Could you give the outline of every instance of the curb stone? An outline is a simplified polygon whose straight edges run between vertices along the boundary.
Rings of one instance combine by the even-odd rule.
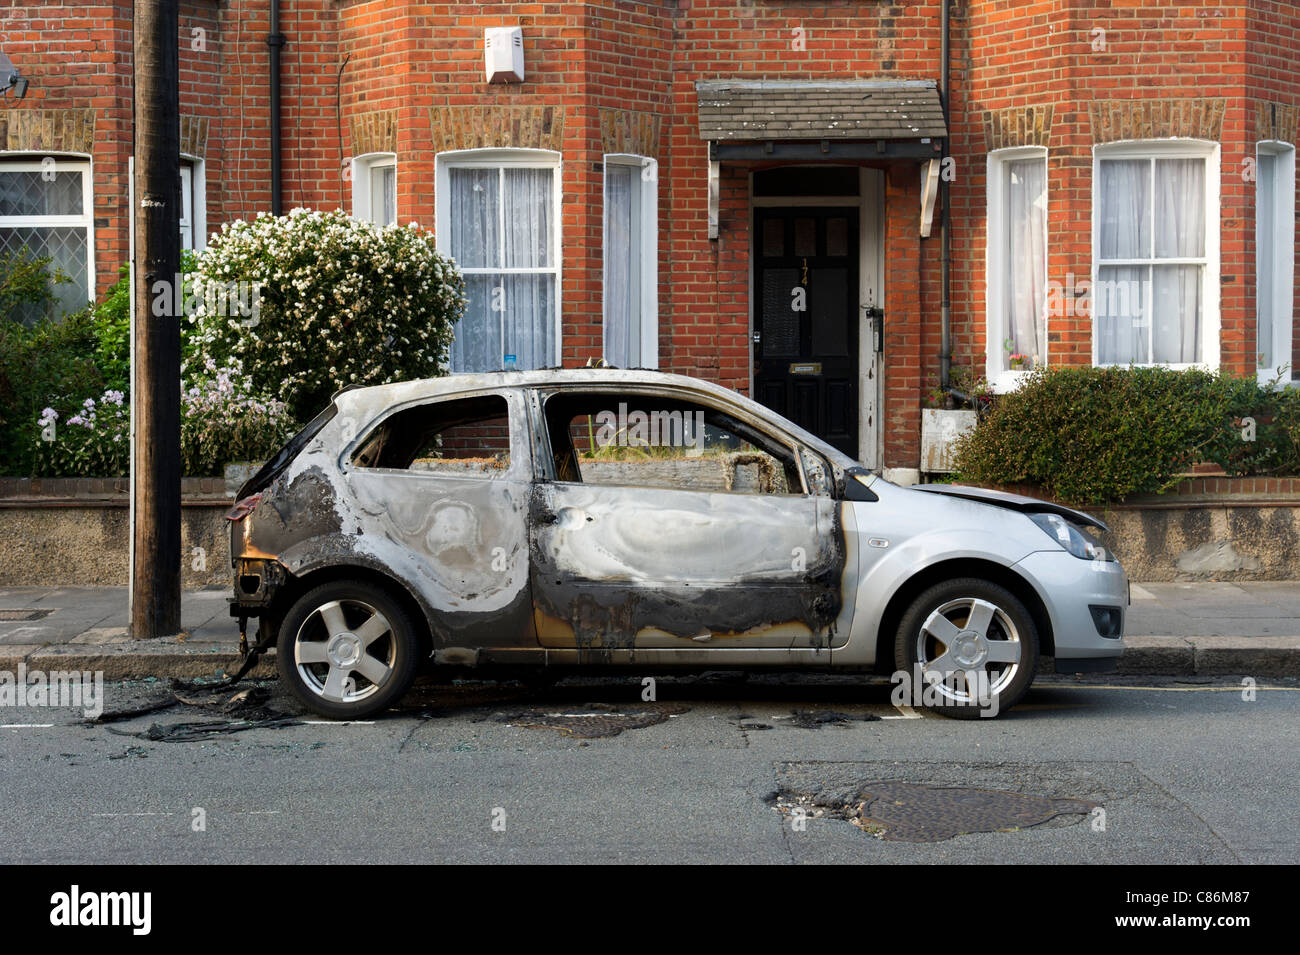
[[[150,677],[191,679],[235,674],[242,663],[242,657],[227,644],[188,647],[180,651],[173,646],[163,647],[135,644],[112,646],[63,645],[34,648],[0,646],[0,670],[16,671],[21,661],[27,670],[60,671],[77,670],[103,673],[106,681],[143,679]],[[262,657],[247,676],[260,678],[276,676],[273,650]]]
[[[135,642],[119,644],[11,645],[0,645],[0,671],[16,672],[20,661],[29,669],[102,671],[106,680],[142,679],[148,677],[190,679],[235,673],[243,661],[230,643],[192,644]],[[1121,675],[1177,676],[1244,674],[1260,677],[1300,677],[1300,636],[1236,637],[1214,636],[1126,636],[1126,649],[1115,672]],[[269,678],[276,674],[274,649],[267,652],[249,675]],[[1050,665],[1039,674],[1055,674]]]

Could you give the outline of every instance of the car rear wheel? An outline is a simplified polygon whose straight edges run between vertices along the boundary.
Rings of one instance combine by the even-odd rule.
[[[277,645],[277,664],[283,683],[312,711],[331,718],[360,718],[391,706],[407,691],[416,674],[418,645],[414,626],[401,604],[382,588],[359,580],[324,583],[303,595],[291,608],[280,627]]]
[[[902,617],[895,641],[896,680],[912,692],[904,697],[911,704],[955,719],[997,715],[1020,701],[1032,683],[1039,655],[1038,636],[1031,616],[1021,601],[1005,587],[977,578],[961,578],[934,585],[917,597]]]

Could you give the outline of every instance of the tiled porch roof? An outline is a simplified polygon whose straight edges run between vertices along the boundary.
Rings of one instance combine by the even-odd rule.
[[[937,83],[928,80],[784,81],[762,80],[710,80],[696,82],[700,138],[711,141],[763,140],[892,139],[940,138],[946,135]]]

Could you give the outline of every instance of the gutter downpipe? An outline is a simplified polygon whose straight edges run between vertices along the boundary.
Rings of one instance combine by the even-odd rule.
[[[951,255],[949,186],[946,163],[949,157],[950,127],[950,0],[941,0],[941,87],[942,109],[945,131],[941,152],[940,200],[942,204],[941,215],[941,311],[940,386],[944,393],[953,394],[950,377],[951,356],[951,340],[950,259]]]
[[[282,154],[281,131],[281,76],[280,61],[281,49],[286,45],[287,39],[280,31],[280,0],[270,0],[270,34],[265,38],[269,51],[270,91],[271,163],[271,213],[277,216],[282,215],[282,181],[281,166]]]

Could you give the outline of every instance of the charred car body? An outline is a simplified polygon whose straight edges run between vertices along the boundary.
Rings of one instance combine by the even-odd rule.
[[[455,376],[345,391],[246,484],[229,516],[235,581],[232,615],[260,618],[259,647],[275,643],[281,677],[307,705],[326,716],[355,717],[382,709],[405,692],[423,662],[467,666],[826,667],[918,674],[931,690],[924,705],[953,716],[1007,709],[1028,689],[1040,654],[1053,656],[1060,671],[1108,669],[1120,654],[1128,584],[1121,567],[1085,529],[1102,523],[1082,513],[1030,498],[946,485],[897,487],[750,399],[710,383],[660,372],[585,369]]]

